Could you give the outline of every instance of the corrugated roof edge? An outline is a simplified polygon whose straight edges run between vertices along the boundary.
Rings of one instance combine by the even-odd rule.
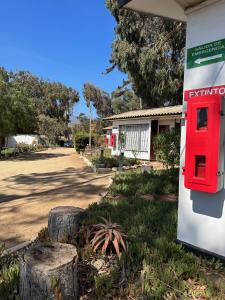
[[[141,118],[162,116],[169,115],[181,115],[182,113],[182,105],[178,105],[176,106],[162,107],[158,108],[148,109],[143,110],[131,111],[119,114],[104,118],[104,120],[108,120],[125,119]]]

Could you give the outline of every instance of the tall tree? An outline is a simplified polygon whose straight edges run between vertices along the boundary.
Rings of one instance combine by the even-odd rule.
[[[13,105],[9,90],[9,75],[7,71],[3,68],[0,68],[0,137],[3,137],[14,132],[14,125],[12,121],[13,117],[12,107]]]
[[[68,124],[74,103],[78,102],[79,98],[78,92],[74,89],[66,86],[60,83],[45,81],[33,75],[29,72],[22,71],[14,72],[7,72],[4,68],[0,68],[0,138],[11,134],[38,133],[43,134],[43,128],[50,128],[50,126],[45,126],[47,123],[51,125],[56,124],[61,127],[61,132],[67,132]],[[59,131],[57,127],[57,129],[55,131],[56,139]],[[40,125],[40,118],[43,125]]]
[[[128,89],[122,92],[119,91],[115,91],[112,95],[112,103],[113,113],[116,114],[122,113],[128,111],[136,110],[144,108],[142,106],[141,99],[135,95],[135,94],[132,90],[128,90]]]
[[[16,133],[33,133],[37,125],[36,121],[37,113],[36,115],[35,103],[33,103],[31,98],[26,94],[24,88],[19,89],[15,83],[13,73],[8,73],[5,69],[1,68],[0,71],[0,125],[1,131],[0,135],[5,136]]]
[[[74,104],[79,101],[79,96],[78,92],[74,89],[66,86],[60,83],[54,82],[50,82],[46,80],[40,79],[29,72],[20,71],[13,74],[14,84],[19,91],[23,90],[27,97],[32,98],[35,103],[37,108],[38,114],[44,114],[56,119],[61,120],[68,123]]]
[[[88,107],[89,107],[91,103],[92,103],[96,110],[99,117],[102,118],[106,117],[112,114],[111,100],[111,96],[106,92],[102,90],[94,85],[90,83],[85,83],[83,88],[83,92],[84,98],[86,101]]]
[[[106,0],[106,5],[115,18],[117,25],[115,29],[116,33],[116,38],[112,46],[112,56],[111,60],[112,66],[109,70],[110,71],[116,66],[122,71],[128,74],[128,77],[136,94],[150,107],[160,106],[166,103],[172,105],[180,103],[182,99],[183,73],[184,50],[185,42],[185,24],[162,18],[140,14],[126,9],[119,9],[116,0]]]

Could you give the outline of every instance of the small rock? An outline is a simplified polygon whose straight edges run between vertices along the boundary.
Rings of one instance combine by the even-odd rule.
[[[113,172],[117,172],[118,168],[117,167],[113,167],[112,170]]]

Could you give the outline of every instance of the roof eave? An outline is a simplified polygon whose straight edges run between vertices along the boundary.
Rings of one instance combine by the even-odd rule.
[[[180,118],[182,117],[182,113],[174,113],[172,114],[159,115],[143,116],[138,116],[126,117],[110,118],[104,118],[104,120],[111,121],[118,121],[133,119],[131,120],[136,119],[149,119],[153,120],[158,119],[163,119],[161,118],[166,119],[166,118],[169,119],[178,117]]]

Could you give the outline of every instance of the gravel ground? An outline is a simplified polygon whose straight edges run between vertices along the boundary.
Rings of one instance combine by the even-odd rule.
[[[46,151],[24,155],[15,159],[6,161],[0,161],[0,241],[5,243],[7,247],[11,247],[34,238],[41,229],[47,225],[47,218],[49,210],[56,206],[67,205],[75,206],[85,208],[90,204],[94,202],[98,202],[108,186],[110,174],[99,174],[93,173],[90,169],[73,149],[67,148],[59,148],[55,149],[50,149]]]

